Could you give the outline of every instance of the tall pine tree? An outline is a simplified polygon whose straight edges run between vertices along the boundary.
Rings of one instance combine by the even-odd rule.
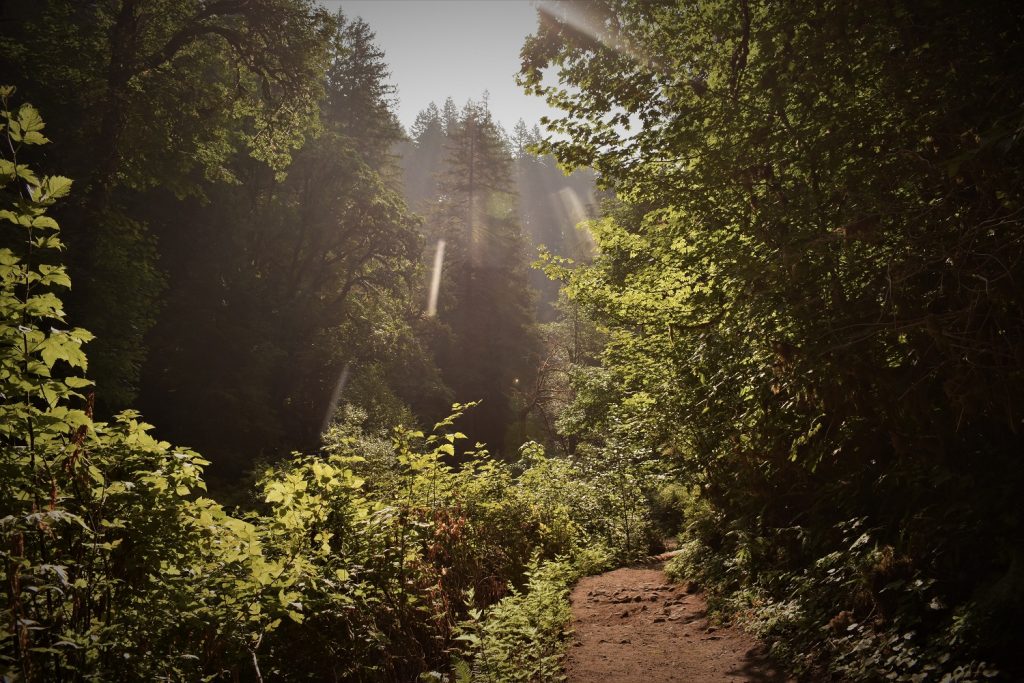
[[[429,223],[436,237],[446,239],[446,257],[442,273],[438,316],[450,334],[439,343],[438,362],[445,380],[459,400],[481,400],[482,404],[468,414],[470,437],[488,443],[492,450],[507,452],[521,434],[522,419],[515,405],[516,386],[529,380],[535,365],[538,347],[532,307],[534,295],[527,282],[528,253],[522,233],[512,175],[510,149],[485,103],[470,102],[452,122],[447,102],[442,118],[448,137],[446,164],[438,179],[440,194]]]

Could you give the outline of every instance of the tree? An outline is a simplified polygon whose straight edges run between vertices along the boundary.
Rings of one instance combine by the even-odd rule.
[[[338,26],[332,36],[328,56],[323,114],[328,126],[349,139],[362,159],[377,172],[392,171],[391,149],[403,135],[394,110],[394,88],[389,81],[390,76],[383,51],[374,43],[375,36],[370,27],[361,19],[347,20],[340,10],[334,19]]]
[[[228,163],[240,149],[280,171],[315,123],[331,20],[309,0],[173,0],[105,0],[86,4],[64,0],[47,0],[29,3],[7,3],[0,70],[24,75],[27,95],[54,115],[50,125],[61,133],[61,151],[69,173],[83,188],[66,215],[74,254],[70,267],[80,284],[70,305],[99,336],[93,350],[93,375],[103,380],[102,406],[125,406],[136,393],[140,368],[146,353],[143,336],[153,323],[163,280],[157,265],[158,251],[139,209],[155,187],[169,190],[179,197],[205,195],[206,180],[235,181]]]
[[[769,576],[812,576],[827,556],[868,567],[842,591],[822,579],[804,608],[823,624],[839,603],[858,617],[881,613],[879,629],[914,623],[913,643],[938,660],[954,617],[927,608],[931,598],[972,615],[976,650],[956,639],[962,661],[1015,647],[1000,635],[1022,615],[1020,599],[998,600],[981,587],[992,581],[1020,596],[1019,554],[1010,540],[1024,517],[1017,492],[1022,479],[1018,409],[1024,394],[1021,276],[1021,74],[1008,56],[1021,42],[1021,14],[1012,3],[991,2],[969,10],[937,2],[877,3],[623,2],[553,3],[524,49],[523,84],[565,112],[546,124],[551,136],[540,146],[568,166],[591,165],[621,202],[593,227],[599,257],[571,275],[570,294],[612,329],[603,364],[620,390],[606,411],[615,432],[654,451],[682,455],[690,483],[731,532],[703,535],[707,557],[748,558],[721,581],[786,599]],[[858,555],[843,529],[864,528],[876,555]],[[911,576],[935,590],[922,596],[881,587]],[[918,674],[923,657],[893,676]],[[884,642],[862,624],[864,643]],[[559,84],[544,79],[547,67],[558,68]],[[985,603],[975,611],[967,595]]]
[[[401,148],[401,161],[404,172],[404,191],[408,204],[415,210],[425,212],[429,211],[429,203],[437,199],[438,191],[436,174],[443,162],[446,136],[440,113],[436,105],[432,102],[426,109],[418,113],[410,132],[410,140]]]
[[[447,123],[448,145],[446,164],[438,182],[441,194],[433,213],[428,217],[435,236],[447,240],[438,317],[451,333],[438,350],[438,363],[445,381],[459,398],[483,401],[467,417],[473,437],[507,453],[506,434],[515,421],[511,398],[515,385],[530,381],[538,350],[536,333],[533,328],[532,295],[526,280],[527,256],[516,209],[516,199],[512,185],[509,153],[485,105],[470,102],[463,110],[457,124]]]
[[[459,109],[452,98],[448,97],[443,104],[441,111],[441,120],[443,129],[446,136],[453,136],[460,127],[461,117]]]
[[[428,233],[435,239],[444,238],[449,259],[445,278],[457,275],[468,242],[474,242],[479,256],[496,234],[506,234],[517,221],[520,246],[512,249],[513,258],[525,272],[527,289],[534,290],[532,318],[553,321],[559,285],[545,277],[541,271],[524,267],[537,257],[540,245],[559,255],[586,258],[589,245],[585,232],[575,226],[591,213],[594,194],[592,174],[585,171],[565,176],[551,157],[537,157],[527,148],[540,140],[540,132],[520,121],[507,142],[481,102],[464,110],[462,124],[458,123],[450,97],[443,114],[434,103],[418,114],[411,131],[411,140],[400,148],[405,175],[405,193],[410,204],[426,214]],[[530,371],[513,374],[512,402],[515,406],[510,419],[518,434],[539,437],[546,429],[527,415],[536,412],[535,390],[540,386]],[[495,196],[516,197],[517,208],[501,228],[489,227],[496,217],[487,214]],[[450,302],[467,293],[452,290],[450,285],[441,288]],[[470,236],[468,213],[473,202],[475,236]],[[504,260],[506,256],[487,256],[488,263]],[[475,113],[468,130],[465,125],[471,108]],[[469,130],[490,132],[470,137]],[[496,165],[487,159],[505,159]],[[510,280],[510,292],[519,286]],[[532,353],[541,354],[539,345]],[[539,336],[529,343],[539,343]]]
[[[390,150],[401,134],[391,109],[387,71],[365,23],[337,17],[327,72],[320,133],[295,152],[286,177],[280,180],[264,165],[239,154],[231,170],[244,183],[210,190],[210,205],[190,204],[186,224],[168,220],[176,201],[166,196],[151,220],[161,239],[163,263],[172,280],[166,308],[152,336],[153,354],[145,369],[142,406],[157,419],[169,438],[194,444],[213,458],[213,474],[233,482],[260,459],[274,459],[293,450],[315,448],[332,410],[332,394],[345,367],[376,422],[409,422],[408,406],[444,393],[414,331],[419,308],[419,263],[422,246],[417,223],[392,185],[395,172]],[[422,368],[414,379],[394,369],[401,363]]]
[[[91,383],[82,376],[88,365],[83,347],[93,336],[82,328],[68,327],[59,293],[72,284],[58,254],[63,248],[58,224],[47,212],[69,194],[73,182],[64,176],[39,176],[25,161],[38,146],[49,144],[39,112],[28,103],[12,109],[13,87],[0,86],[0,224],[4,246],[0,250],[0,392],[0,505],[6,514],[0,526],[0,572],[6,588],[0,607],[0,676],[30,680],[97,677],[112,678],[143,674],[191,677],[197,657],[179,655],[217,630],[218,607],[201,602],[213,594],[211,581],[185,580],[175,565],[197,560],[213,544],[207,534],[220,524],[238,531],[245,524],[228,518],[212,501],[185,501],[193,488],[202,489],[202,458],[155,441],[133,413],[121,414],[110,424],[93,421]],[[207,615],[206,635],[172,625],[189,622],[201,610]],[[229,607],[225,623],[240,623],[238,611]],[[231,649],[230,640],[216,637],[218,649]],[[202,513],[209,524],[195,519]]]

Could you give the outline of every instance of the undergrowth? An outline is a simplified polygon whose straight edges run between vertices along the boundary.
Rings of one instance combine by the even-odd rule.
[[[804,564],[764,551],[782,546],[784,536],[800,532],[793,529],[770,529],[759,537],[728,528],[710,503],[695,493],[685,503],[686,524],[681,539],[681,552],[668,563],[665,570],[674,581],[694,581],[705,591],[710,611],[715,618],[737,622],[769,644],[772,656],[803,680],[940,682],[979,681],[998,678],[1008,680],[989,662],[978,656],[986,629],[986,613],[972,600],[953,606],[938,584],[891,546],[880,541],[862,518],[839,524],[839,546]]]
[[[459,634],[455,639],[465,644],[454,660],[454,683],[537,683],[563,681],[562,661],[570,633],[571,611],[568,597],[571,586],[582,574],[576,565],[563,559],[542,563],[534,559],[528,572],[529,579],[523,591],[516,591],[486,610],[471,610],[467,619],[459,624]]]

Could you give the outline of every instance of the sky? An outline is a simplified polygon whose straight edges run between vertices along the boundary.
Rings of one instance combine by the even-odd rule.
[[[377,43],[384,51],[392,73],[391,81],[398,89],[398,117],[407,130],[418,113],[433,101],[440,106],[448,95],[461,107],[469,98],[477,100],[488,90],[491,113],[508,130],[521,118],[531,126],[551,111],[540,97],[527,95],[515,84],[514,77],[520,66],[519,53],[525,37],[536,30],[536,10],[531,0],[319,0],[333,11],[340,6],[347,16],[361,16],[377,34]]]

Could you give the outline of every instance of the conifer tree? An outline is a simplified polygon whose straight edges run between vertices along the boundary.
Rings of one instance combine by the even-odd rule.
[[[444,378],[460,400],[482,400],[482,404],[469,414],[471,437],[488,443],[493,450],[504,451],[507,431],[516,424],[512,398],[516,385],[528,380],[538,350],[532,310],[533,296],[526,279],[527,253],[522,235],[511,173],[510,154],[499,129],[485,104],[471,102],[463,109],[456,124],[445,124],[449,133],[446,166],[438,181],[441,194],[432,220],[434,230],[447,241],[448,249],[443,271],[439,317],[451,332],[439,350],[439,362]]]
[[[418,114],[410,131],[410,141],[405,145],[402,156],[402,162],[404,173],[406,199],[412,208],[420,210],[424,209],[424,203],[435,199],[438,193],[436,173],[443,160],[446,137],[440,111],[436,104],[432,103]]]
[[[441,111],[441,120],[444,131],[447,136],[453,135],[458,128],[461,122],[461,117],[458,107],[452,98],[448,96],[443,105]]]

